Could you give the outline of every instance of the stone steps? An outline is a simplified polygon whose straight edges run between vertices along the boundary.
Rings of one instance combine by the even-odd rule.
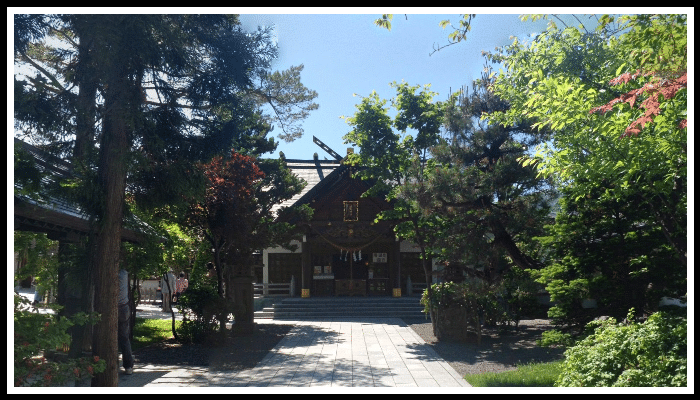
[[[425,314],[422,312],[423,308],[418,297],[403,297],[399,298],[385,297],[330,297],[328,298],[287,298],[271,306],[255,312],[255,318],[280,319],[302,319],[345,318],[357,318],[361,317],[374,318],[391,317],[409,319],[425,319]]]

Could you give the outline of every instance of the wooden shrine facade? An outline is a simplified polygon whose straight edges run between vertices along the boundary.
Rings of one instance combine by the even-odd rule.
[[[288,166],[299,176],[307,181],[307,191],[287,205],[307,204],[315,211],[312,220],[303,224],[304,234],[302,241],[297,243],[298,250],[293,252],[278,248],[263,250],[263,272],[258,274],[258,280],[267,283],[284,283],[294,279],[296,295],[304,297],[341,296],[383,296],[402,295],[394,289],[405,288],[407,278],[417,283],[425,283],[425,277],[418,255],[417,249],[396,239],[392,223],[385,221],[374,222],[378,213],[391,207],[384,199],[361,197],[369,188],[368,183],[353,177],[354,168],[339,161],[299,160],[288,160]]]

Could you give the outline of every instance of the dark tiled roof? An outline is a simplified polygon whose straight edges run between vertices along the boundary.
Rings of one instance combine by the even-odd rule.
[[[33,157],[36,166],[42,174],[42,186],[50,185],[73,177],[71,164],[22,141],[14,138],[15,145],[19,145],[21,149]],[[16,199],[36,206],[55,211],[59,213],[78,218],[88,221],[89,217],[80,206],[57,196],[51,196],[41,192],[38,197],[15,193],[15,196]],[[15,182],[14,187],[19,190],[23,189],[20,182]]]
[[[40,192],[38,196],[23,194],[17,191],[22,189],[21,183],[15,182],[14,205],[15,225],[20,225],[24,229],[36,229],[40,231],[74,232],[80,235],[88,233],[90,224],[90,215],[76,203],[57,195]],[[22,141],[15,138],[15,145],[19,147],[33,157],[36,166],[42,174],[42,187],[74,177],[71,164]],[[151,227],[134,217],[127,217],[125,221],[125,228],[123,234],[123,240],[138,241],[139,235],[154,234]]]

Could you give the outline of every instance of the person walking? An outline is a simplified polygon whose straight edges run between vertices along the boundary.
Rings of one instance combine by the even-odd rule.
[[[130,309],[128,291],[128,272],[122,268],[119,272],[119,278],[118,283],[119,287],[118,296],[118,345],[122,355],[122,363],[126,374],[130,376],[133,372],[134,361],[131,348],[130,339]]]

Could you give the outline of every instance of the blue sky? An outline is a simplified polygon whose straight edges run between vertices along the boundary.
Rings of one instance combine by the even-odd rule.
[[[429,9],[401,10],[394,13],[391,32],[375,26],[373,21],[381,16],[384,10],[362,10],[362,14],[342,14],[340,9],[307,9],[301,13],[295,9],[288,10],[291,14],[267,14],[264,8],[263,13],[249,14],[242,12],[241,19],[245,30],[252,30],[259,26],[274,26],[279,46],[279,56],[272,69],[281,70],[301,64],[305,65],[301,77],[305,86],[316,91],[319,107],[303,122],[304,136],[291,143],[280,142],[279,149],[290,159],[310,159],[316,151],[321,158],[330,156],[311,141],[314,135],[342,156],[349,146],[341,139],[349,130],[349,125],[339,116],[351,116],[362,98],[353,94],[368,96],[374,89],[381,98],[390,99],[396,92],[388,85],[393,81],[405,81],[412,85],[431,84],[431,90],[438,93],[437,100],[446,100],[450,91],[455,91],[479,77],[484,66],[484,59],[480,52],[511,43],[511,36],[522,38],[545,29],[547,21],[521,22],[519,16],[524,13],[543,12],[548,10],[522,9],[498,9],[478,15],[472,22],[472,29],[466,41],[448,47],[431,55],[434,46],[447,44],[450,28],[443,29],[438,25],[441,20],[448,19],[456,25],[460,18],[460,12],[479,12],[480,10],[438,10],[448,12],[441,14],[428,14]],[[567,14],[577,10],[563,10]]]
[[[304,136],[291,143],[280,142],[277,151],[283,151],[289,159],[310,159],[316,151],[320,157],[332,158],[311,141],[316,136],[339,154],[344,155],[349,144],[345,144],[342,137],[351,129],[340,116],[352,116],[360,99],[375,90],[381,98],[390,99],[396,94],[389,83],[405,81],[412,85],[431,84],[431,90],[439,94],[435,100],[446,100],[450,91],[456,91],[464,85],[470,85],[473,79],[480,77],[485,62],[481,52],[512,43],[512,35],[523,39],[546,28],[547,21],[521,22],[519,16],[528,13],[561,13],[568,24],[576,24],[570,13],[606,13],[602,9],[502,8],[267,8],[183,8],[154,7],[150,8],[51,8],[40,11],[48,13],[189,13],[198,12],[221,13],[239,13],[245,30],[252,31],[261,26],[274,26],[279,48],[279,56],[273,64],[273,70],[284,70],[302,63],[305,67],[301,74],[303,85],[318,92],[316,102],[320,106],[303,122]],[[446,18],[456,25],[464,12],[477,13],[467,40],[432,54],[434,47],[447,44],[450,27],[442,29],[438,23]],[[391,31],[375,26],[373,22],[383,13],[394,13]],[[580,15],[581,19],[591,26],[596,24],[587,16]],[[14,12],[39,12],[35,9],[24,10],[18,9]],[[12,25],[8,15],[8,39]],[[607,10],[630,13],[631,10]],[[12,120],[8,114],[8,129]],[[280,129],[276,128],[273,134],[277,135]],[[268,157],[278,157],[276,152]]]

